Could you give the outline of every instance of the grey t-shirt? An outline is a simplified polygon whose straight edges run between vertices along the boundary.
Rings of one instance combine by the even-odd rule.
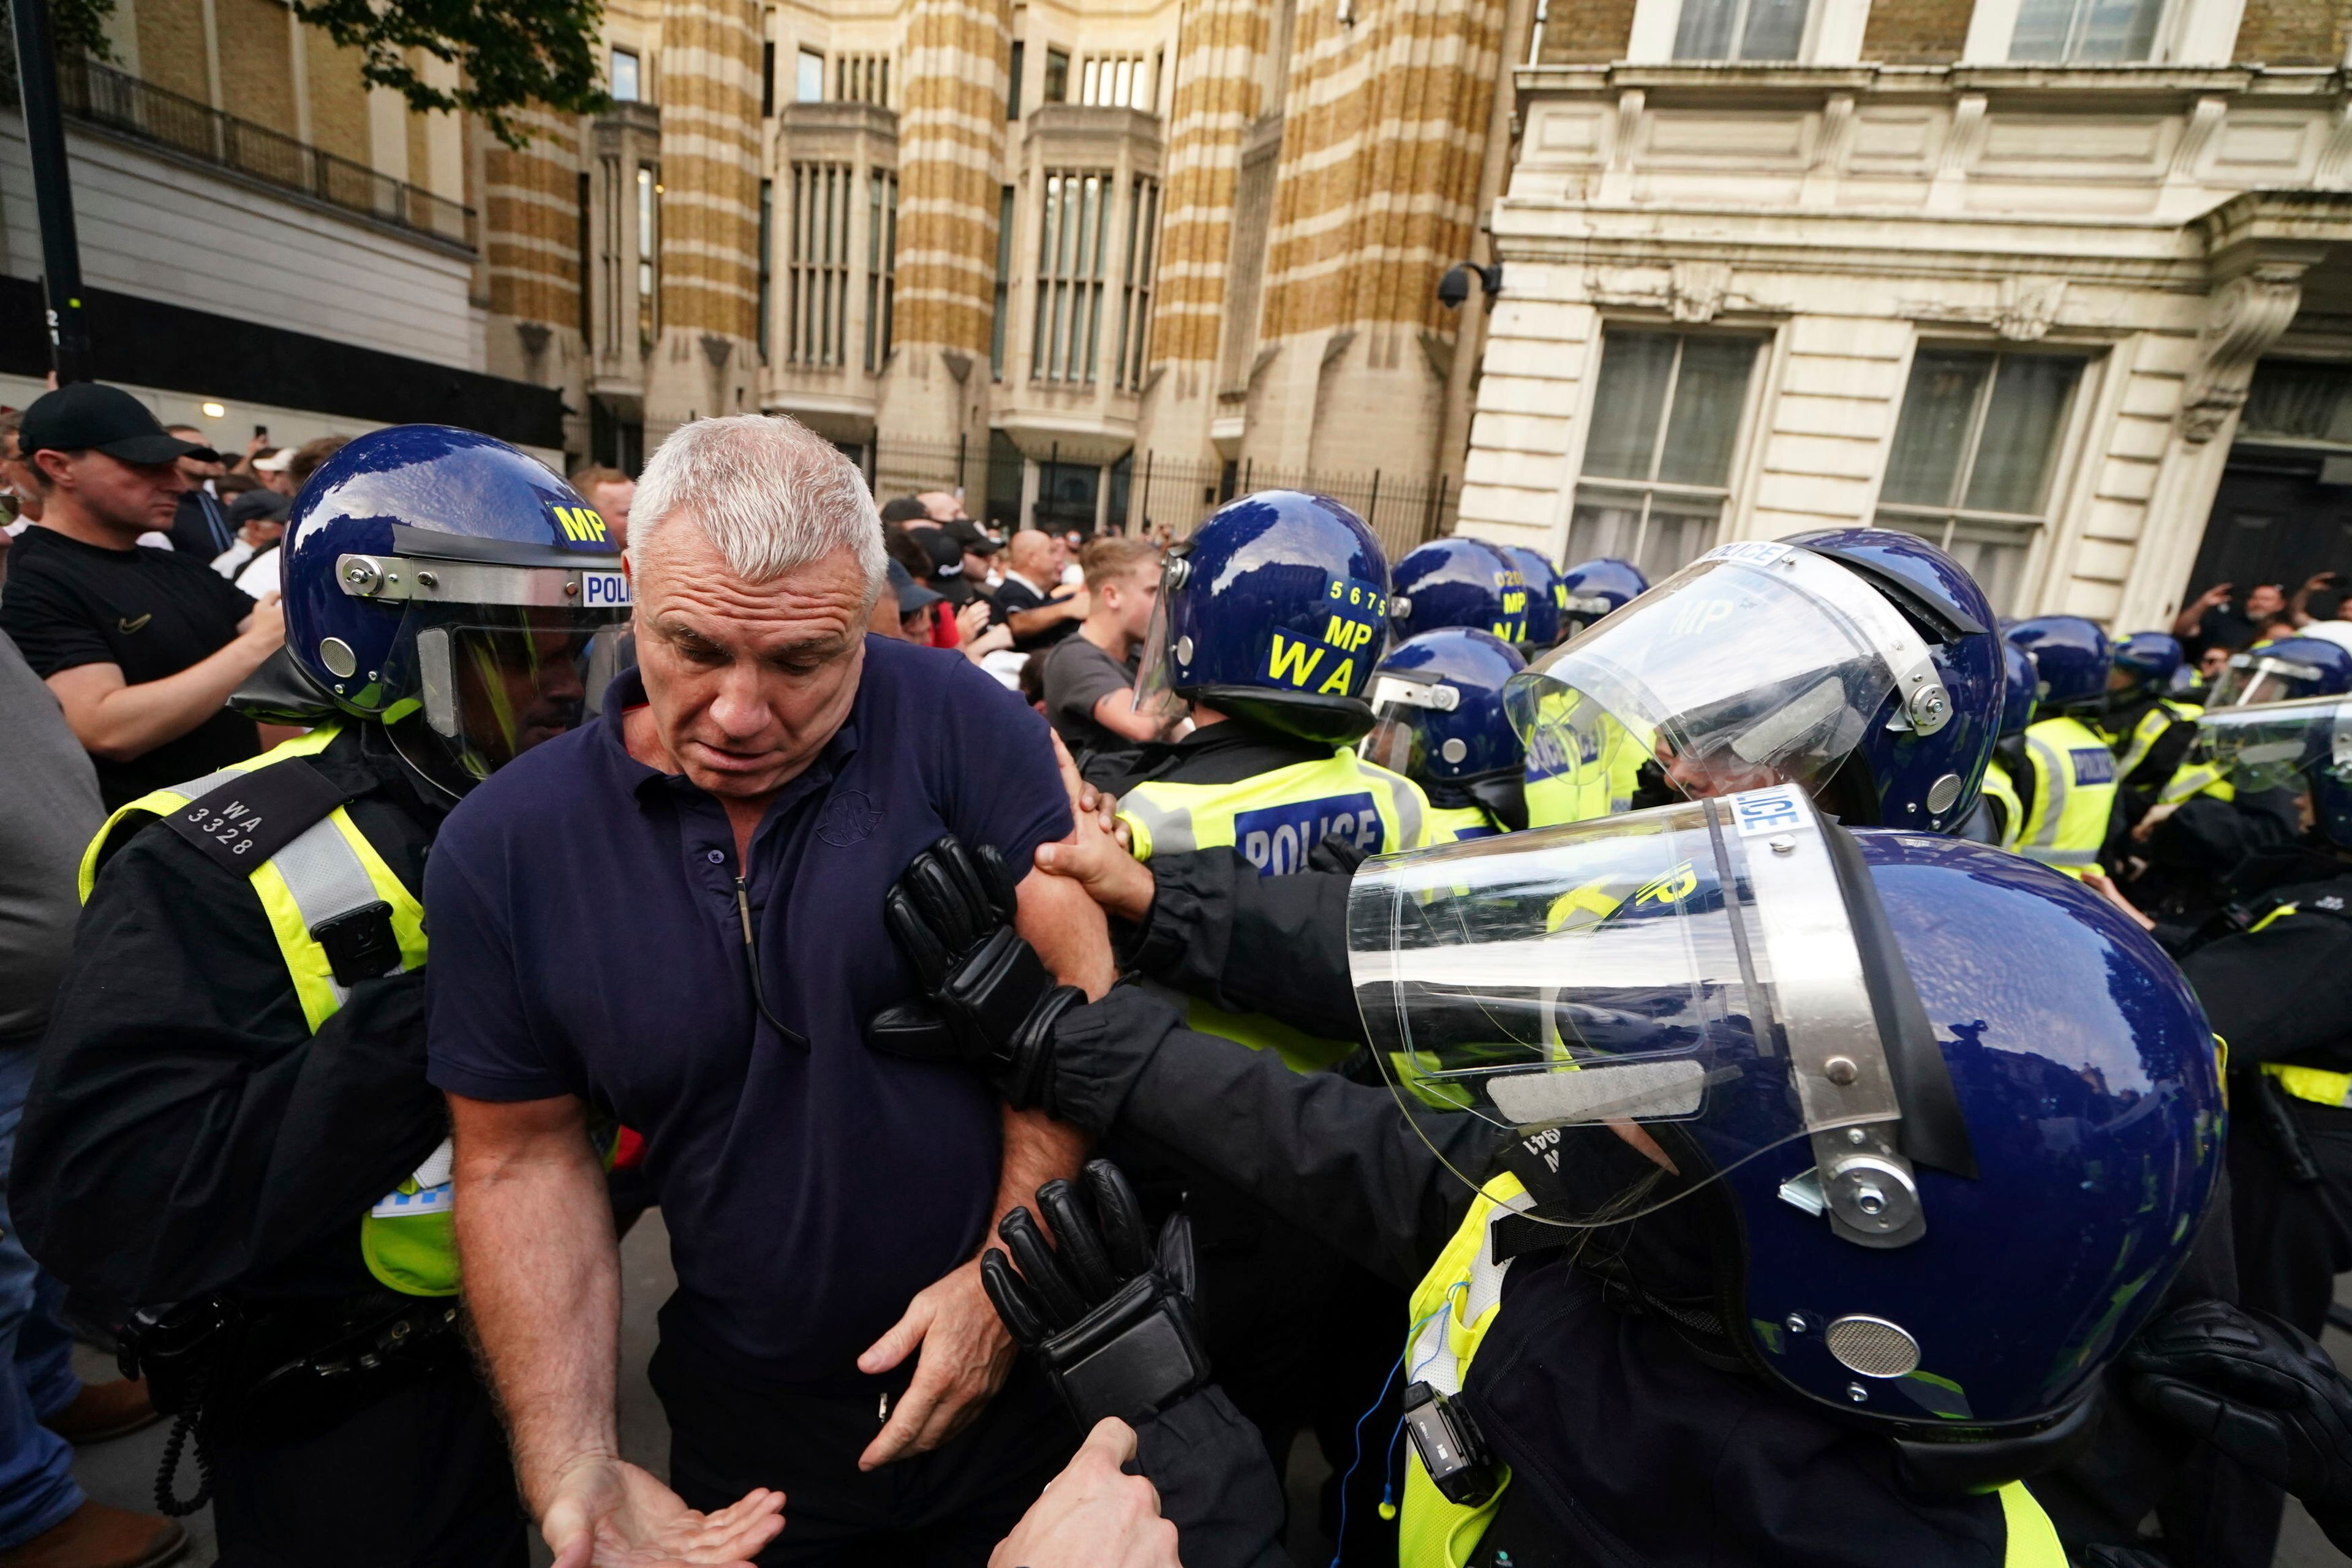
[[[1102,696],[1131,687],[1137,678],[1134,665],[1117,660],[1082,635],[1069,637],[1043,654],[1043,690],[1048,720],[1076,757],[1091,749],[1129,748],[1137,743],[1096,722],[1091,714]]]
[[[0,634],[0,734],[8,738],[0,753],[0,1048],[35,1044],[47,1026],[55,993],[71,945],[79,910],[77,879],[79,858],[105,817],[92,763],[68,728],[53,695],[6,634]]]

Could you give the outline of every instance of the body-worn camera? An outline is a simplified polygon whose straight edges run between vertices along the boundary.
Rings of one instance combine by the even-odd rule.
[[[1474,1419],[1459,1401],[1438,1393],[1427,1383],[1416,1382],[1408,1386],[1403,1399],[1403,1419],[1408,1435],[1433,1485],[1450,1503],[1475,1508],[1489,1500],[1496,1491],[1495,1466],[1490,1451]]]

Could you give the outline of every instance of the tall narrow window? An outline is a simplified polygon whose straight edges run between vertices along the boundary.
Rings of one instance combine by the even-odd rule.
[[[1927,537],[1953,554],[1983,585],[1996,611],[2009,612],[2020,599],[2024,571],[2035,537],[2048,521],[2052,489],[2070,409],[2085,362],[2076,357],[1922,348],[1915,357],[1881,494],[1878,525]]]
[[[1795,61],[1801,57],[1809,0],[1682,0],[1674,58],[1687,60]]]
[[[632,102],[640,100],[642,89],[640,65],[640,58],[636,51],[616,48],[611,51],[609,75],[610,82],[609,94],[617,102]]]
[[[1045,175],[1041,222],[1032,369],[1034,380],[1090,384],[1096,381],[1110,177],[1097,173],[1063,172]]]
[[[761,115],[762,119],[772,118],[774,112],[775,89],[776,45],[772,39],[762,42],[761,74]]]
[[[637,324],[641,353],[650,353],[658,329],[657,293],[658,226],[660,185],[655,166],[640,163],[635,171],[636,239],[636,291]]]
[[[2140,62],[2150,60],[2165,0],[2021,0],[2009,57],[2015,61],[2105,63]]]
[[[1088,105],[1150,109],[1150,79],[1141,57],[1104,57],[1086,58],[1080,71],[1080,102]]]
[[[624,232],[630,195],[625,184],[620,159],[607,156],[598,159],[604,195],[604,227],[599,238],[599,286],[604,309],[599,338],[608,353],[619,351],[622,342],[627,280]]]
[[[1016,121],[1020,118],[1024,50],[1024,43],[1015,38],[1011,44],[1008,71],[1008,83],[1005,114],[1006,121]]]
[[[1567,560],[1579,561],[1604,555],[1632,560],[1654,580],[1692,561],[1713,543],[1722,518],[1742,426],[1757,345],[1753,340],[1656,331],[1607,331],[1584,458],[1571,517]]]
[[[576,178],[576,243],[580,281],[577,319],[584,353],[593,359],[597,340],[593,308],[594,266],[593,262],[593,182],[591,174],[583,168]]]
[[[822,101],[824,97],[824,62],[823,53],[803,47],[797,51],[795,101],[803,102]]]
[[[1042,100],[1052,104],[1067,101],[1070,57],[1066,51],[1050,48],[1047,52]]]
[[[791,165],[792,193],[787,282],[786,363],[801,367],[831,368],[845,363],[849,247],[848,233],[854,174],[849,165],[818,163],[795,163]]]
[[[760,362],[767,364],[770,355],[772,285],[772,232],[773,181],[763,179],[760,184],[759,214],[757,245],[757,344]]]
[[[889,354],[893,340],[895,296],[895,253],[898,193],[897,173],[877,168],[869,172],[868,250],[864,363],[867,372],[879,372]]]
[[[1140,389],[1148,354],[1148,339],[1157,218],[1158,182],[1147,176],[1136,176],[1130,187],[1122,304],[1114,384],[1125,389]]]
[[[1004,372],[1009,319],[1009,283],[1013,256],[1015,186],[1004,185],[1001,189],[991,352],[992,380],[1002,381]]]

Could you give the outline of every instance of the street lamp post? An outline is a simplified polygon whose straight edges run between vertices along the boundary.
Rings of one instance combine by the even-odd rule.
[[[47,318],[58,384],[92,379],[91,351],[82,315],[82,283],[58,86],[57,68],[48,0],[12,0],[13,26],[22,104],[42,246]]]

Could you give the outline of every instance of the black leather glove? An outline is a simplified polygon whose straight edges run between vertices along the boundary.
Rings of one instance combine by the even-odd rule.
[[[2164,1420],[2220,1449],[2227,1458],[2298,1498],[2339,1549],[2352,1552],[2352,1386],[2317,1343],[2299,1331],[2264,1314],[2253,1314],[2217,1300],[2200,1300],[2179,1308],[2144,1331],[2126,1352],[2134,1399]]]
[[[1148,1246],[1139,1204],[1119,1170],[1106,1160],[1094,1160],[1082,1172],[1083,1191],[1062,1180],[1040,1186],[1036,1200],[1059,1244],[1048,1241],[1026,1208],[1015,1208],[1000,1222],[999,1234],[1013,1256],[992,1247],[982,1258],[982,1285],[1013,1338],[1037,1360],[1083,1431],[1109,1415],[1136,1424],[1204,1385],[1210,1367],[1192,1315],[1194,1274],[1189,1223],[1179,1214],[1162,1228],[1157,1253]]]
[[[989,1074],[1016,1107],[1035,1105],[1051,1057],[1047,1047],[1054,1020],[1085,997],[1076,987],[1059,985],[1033,949],[1013,930],[1016,883],[997,849],[985,844],[969,849],[950,834],[916,857],[886,897],[885,922],[915,971],[918,986],[929,1001],[894,1005],[868,1021],[868,1042],[878,1050],[919,1059],[962,1064]]]

